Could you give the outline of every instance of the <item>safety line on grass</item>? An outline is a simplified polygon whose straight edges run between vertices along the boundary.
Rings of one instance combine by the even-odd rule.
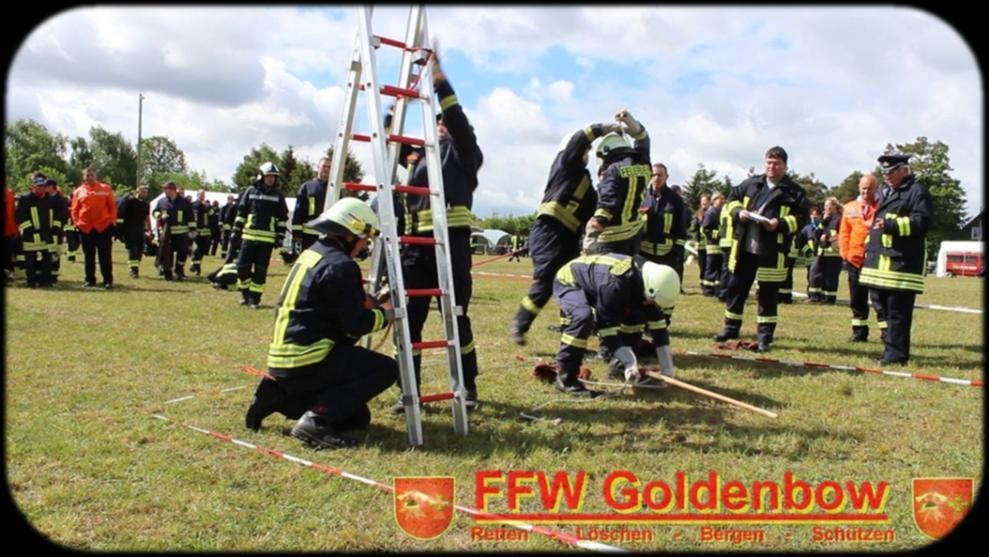
[[[175,420],[161,414],[152,414],[153,418],[172,423],[246,449],[254,450],[266,455],[287,460],[326,474],[359,482],[387,492],[394,492],[394,487],[373,479],[350,473],[340,468],[314,462],[277,450],[250,443],[224,434],[195,426],[180,420]],[[539,534],[568,545],[594,551],[611,552],[627,552],[622,548],[592,541],[584,540],[574,535],[542,526],[514,520],[503,520],[503,516],[496,515],[460,505],[454,504],[455,509],[476,518],[487,520],[496,520],[506,525],[522,530]]]
[[[914,307],[917,308],[950,311],[982,315],[984,310],[959,306],[949,306],[934,304],[916,304],[915,302]],[[849,300],[838,298],[835,304],[844,305],[849,304]],[[808,298],[808,295],[800,292],[793,292],[793,296],[801,298]]]

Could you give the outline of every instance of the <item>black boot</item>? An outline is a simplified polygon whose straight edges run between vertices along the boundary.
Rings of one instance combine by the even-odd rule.
[[[321,416],[310,410],[305,413],[291,430],[291,435],[318,449],[352,447],[358,445],[356,440],[342,434],[336,430]]]
[[[738,339],[739,335],[738,331],[725,329],[723,331],[713,336],[712,339],[716,342],[726,342],[727,340]]]
[[[285,393],[281,387],[273,380],[266,377],[261,380],[256,389],[253,400],[247,411],[245,418],[245,426],[257,432],[260,429],[263,419],[275,412],[280,410],[285,401],[286,397]]]
[[[589,390],[578,378],[575,373],[572,377],[565,374],[558,374],[554,384],[555,389],[560,392],[569,394],[573,396],[588,398],[593,398],[598,394],[593,391]]]
[[[240,303],[240,305],[245,305],[245,306],[249,304],[251,300],[250,293],[247,289],[239,289],[242,296]]]
[[[261,301],[261,293],[251,292],[249,304],[250,309],[259,309]]]

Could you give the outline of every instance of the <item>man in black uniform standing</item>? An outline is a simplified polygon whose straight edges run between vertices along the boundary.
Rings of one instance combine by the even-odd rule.
[[[139,278],[139,266],[143,253],[146,233],[150,231],[150,224],[149,220],[150,208],[147,198],[148,186],[143,184],[137,187],[135,191],[126,193],[118,200],[117,221],[118,230],[128,252],[129,277],[134,278]]]
[[[185,280],[184,265],[190,250],[190,241],[189,232],[195,228],[195,223],[192,205],[190,201],[178,193],[177,183],[170,181],[163,186],[165,196],[159,200],[152,212],[152,216],[156,219],[161,238],[160,243],[159,255],[156,261],[160,273],[168,281],[173,280],[173,259],[174,261],[174,279],[180,281]]]
[[[332,162],[330,158],[323,157],[318,161],[317,172],[317,177],[302,184],[297,192],[296,203],[291,220],[292,240],[295,254],[300,253],[314,243],[318,236],[316,231],[307,227],[306,223],[316,218],[323,209],[328,185],[328,180]]]
[[[287,206],[284,195],[277,189],[279,170],[273,162],[266,162],[260,166],[261,178],[245,192],[239,201],[234,227],[241,237],[241,247],[237,262],[238,288],[242,295],[241,305],[247,305],[253,309],[258,309],[264,289],[272,250],[277,245],[281,245],[285,235],[288,216]]]
[[[209,221],[213,213],[213,209],[210,203],[206,198],[206,193],[204,189],[197,192],[197,199],[192,203],[195,221],[195,234],[189,234],[194,241],[195,247],[190,272],[198,276],[201,275],[201,263],[204,256],[209,251],[210,237]]]
[[[267,362],[271,379],[261,379],[245,418],[247,428],[258,430],[264,418],[277,411],[293,419],[301,417],[291,431],[292,435],[317,448],[336,448],[356,445],[358,441],[345,432],[365,429],[372,419],[367,403],[398,379],[398,363],[392,358],[355,345],[361,336],[380,330],[394,317],[388,302],[377,305],[363,290],[362,273],[354,258],[367,253],[368,241],[378,234],[378,219],[367,204],[355,198],[343,198],[306,226],[323,234],[312,246],[299,255],[281,290]]]
[[[893,153],[880,156],[878,160],[887,186],[882,192],[868,240],[865,261],[858,283],[870,287],[870,296],[875,306],[885,311],[887,327],[884,341],[885,349],[879,364],[906,364],[909,359],[912,316],[916,295],[923,292],[926,254],[926,233],[933,222],[934,212],[932,197],[923,184],[917,182],[908,164],[909,155]]]
[[[437,56],[432,73],[434,87],[442,112],[437,123],[438,153],[440,159],[445,199],[449,239],[449,255],[451,260],[455,301],[462,309],[462,314],[456,317],[460,343],[463,378],[466,395],[465,405],[469,411],[475,408],[478,400],[476,378],[478,372],[476,351],[471,323],[468,313],[472,294],[470,234],[471,212],[474,191],[478,185],[477,173],[483,162],[483,155],[477,143],[476,136],[451,85],[442,70]],[[436,273],[435,250],[433,246],[405,245],[400,256],[405,287],[409,289],[435,288],[438,283]],[[399,223],[408,235],[433,237],[433,222],[430,196],[409,196]],[[412,342],[421,342],[423,326],[428,315],[431,299],[427,297],[410,298],[407,306],[410,332]],[[423,187],[428,185],[427,157],[418,160],[409,181],[409,185]],[[417,390],[421,381],[421,353],[417,349],[413,353]],[[405,410],[400,400],[392,409],[396,414]]]
[[[786,175],[788,155],[782,147],[774,146],[767,151],[765,157],[765,174],[751,177],[732,189],[725,208],[733,218],[734,234],[729,260],[730,277],[727,290],[724,329],[713,338],[718,342],[738,338],[742,323],[745,300],[754,281],[759,280],[757,329],[758,351],[763,352],[769,351],[774,338],[777,321],[778,288],[786,276],[785,257],[794,236],[807,218],[807,202],[803,188]]]

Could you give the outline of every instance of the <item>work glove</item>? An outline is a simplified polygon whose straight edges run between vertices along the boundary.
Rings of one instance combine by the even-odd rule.
[[[641,123],[634,118],[625,107],[616,112],[615,119],[622,124],[629,135],[636,139],[642,139],[645,134],[645,130]]]
[[[634,353],[630,347],[624,346],[615,351],[610,365],[619,366],[624,370],[625,382],[633,382],[639,378],[638,363]]]
[[[605,123],[601,124],[602,132],[602,136],[611,133],[622,133],[623,131],[621,124],[616,122],[617,123]]]

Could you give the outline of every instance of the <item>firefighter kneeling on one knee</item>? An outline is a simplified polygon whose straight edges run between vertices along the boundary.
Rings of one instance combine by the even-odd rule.
[[[394,316],[389,302],[378,303],[367,296],[362,287],[362,275],[355,258],[367,257],[369,240],[378,234],[378,218],[367,204],[355,198],[342,198],[307,225],[322,234],[314,244],[299,255],[281,290],[275,320],[273,338],[268,355],[268,370],[273,379],[265,378],[260,382],[245,419],[247,428],[258,430],[263,419],[275,411],[298,421],[291,431],[292,435],[317,448],[331,448],[357,445],[357,440],[347,432],[366,429],[371,419],[368,402],[398,380],[398,364],[392,358],[355,345],[361,336],[381,330]]]

